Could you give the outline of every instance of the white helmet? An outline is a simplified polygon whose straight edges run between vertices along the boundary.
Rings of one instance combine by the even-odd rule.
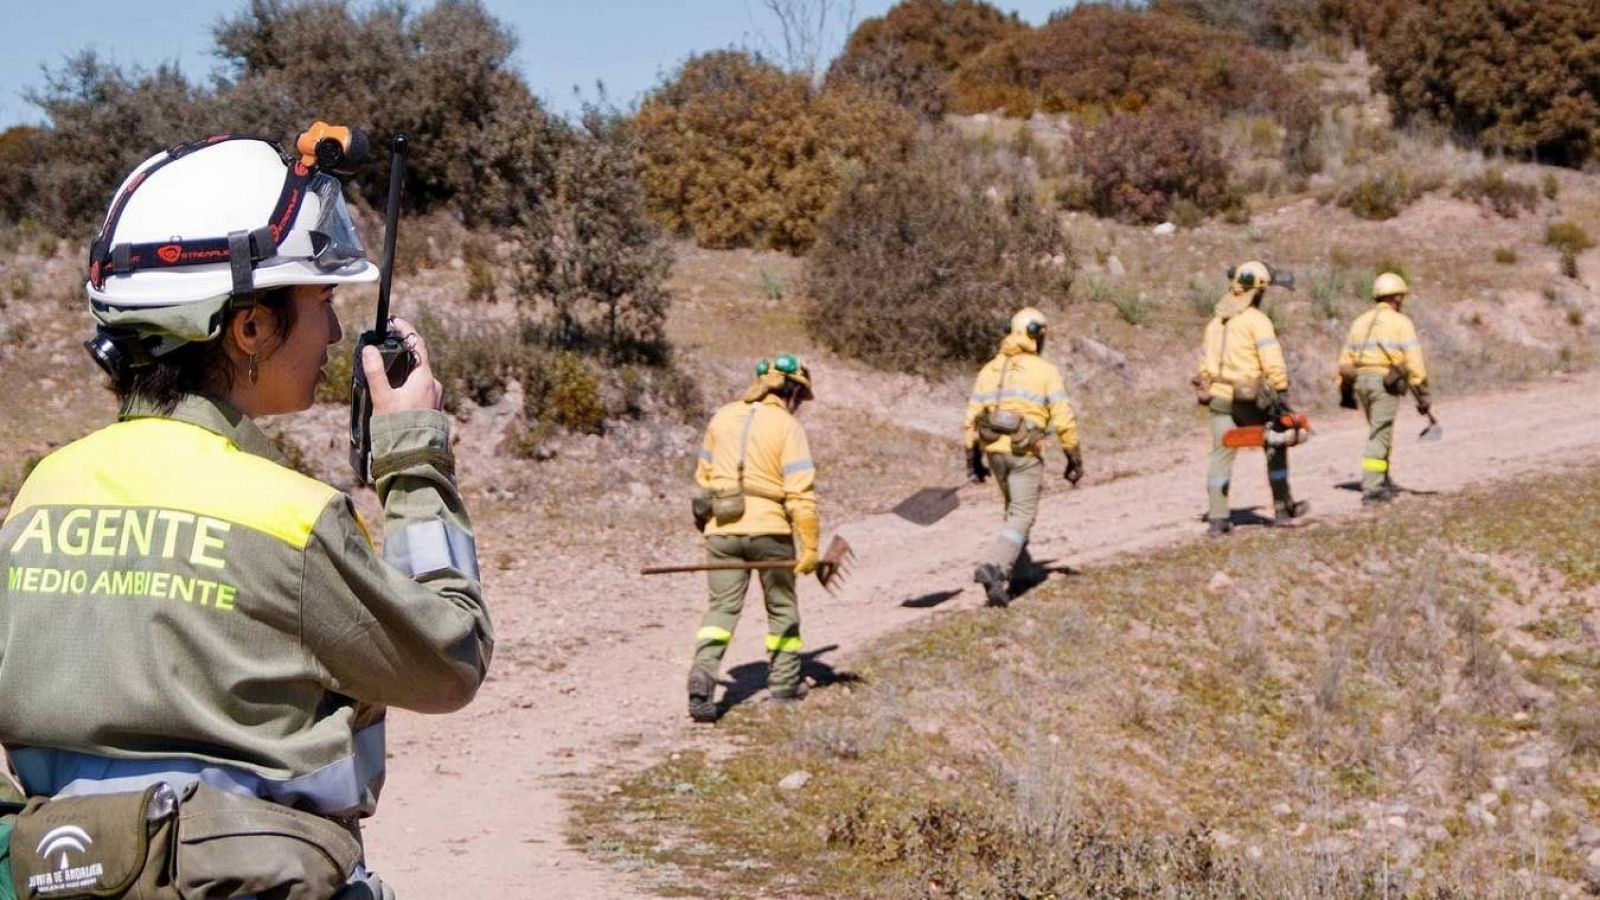
[[[298,284],[370,283],[378,278],[377,268],[369,261],[345,203],[341,184],[305,158],[287,163],[275,144],[257,138],[222,136],[153,155],[133,171],[115,195],[100,235],[93,245],[86,289],[95,319],[104,326],[162,336],[158,354],[187,342],[215,338],[229,300],[260,290]]]

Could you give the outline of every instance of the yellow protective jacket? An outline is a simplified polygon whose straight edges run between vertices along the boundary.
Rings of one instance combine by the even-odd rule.
[[[696,483],[703,489],[728,492],[739,485],[739,463],[743,446],[745,510],[741,519],[724,525],[711,520],[704,533],[708,535],[786,535],[792,533],[791,519],[808,514],[816,516],[815,469],[804,430],[779,397],[769,395],[755,403],[735,402],[725,405],[714,414],[708,425],[696,470]]]
[[[1338,362],[1339,369],[1353,367],[1357,373],[1386,373],[1392,365],[1403,362],[1407,367],[1409,384],[1414,387],[1426,386],[1427,371],[1419,339],[1412,320],[1388,303],[1378,302],[1368,311],[1357,317],[1353,323]]]
[[[1251,303],[1251,293],[1226,295],[1215,307],[1215,314],[1206,327],[1198,371],[1199,378],[1210,383],[1210,392],[1213,399],[1233,401],[1235,385],[1259,379],[1280,392],[1289,389],[1289,378],[1282,351],[1270,318]]]
[[[1038,356],[1033,342],[1024,335],[1012,334],[1003,339],[999,354],[980,370],[969,398],[964,427],[965,447],[975,446],[981,440],[977,425],[979,417],[988,409],[1015,411],[1040,430],[1047,431],[1053,426],[1063,451],[1075,450],[1080,444],[1074,412],[1068,400],[1062,376],[1057,366]],[[984,446],[987,453],[1011,453],[1011,436],[1002,435],[996,440]],[[1039,456],[1042,448],[1036,442],[1029,452]]]

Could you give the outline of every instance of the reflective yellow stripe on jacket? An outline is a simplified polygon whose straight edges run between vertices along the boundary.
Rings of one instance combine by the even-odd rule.
[[[1270,318],[1257,307],[1249,306],[1235,310],[1246,301],[1230,296],[1218,304],[1217,313],[1206,326],[1198,372],[1211,382],[1211,397],[1232,401],[1235,385],[1258,379],[1281,391],[1289,388],[1289,379],[1283,353]]]
[[[792,534],[790,516],[815,510],[815,467],[804,430],[777,396],[768,396],[756,404],[736,402],[725,405],[714,414],[707,428],[696,471],[698,486],[716,491],[733,491],[738,485],[741,444],[744,448],[745,513],[739,520],[726,524],[710,523],[706,535]]]
[[[6,517],[8,521],[35,507],[69,507],[66,517],[81,511],[88,541],[119,526],[106,518],[119,510],[155,508],[171,514],[193,516],[265,532],[298,550],[304,549],[318,517],[337,493],[336,489],[239,449],[228,438],[192,424],[166,418],[136,418],[110,425],[47,456],[20,490]],[[116,482],[80,477],[52,477],[53,472],[92,472],[113,459],[120,477]],[[121,532],[137,531],[131,520]]]
[[[1353,322],[1339,358],[1339,367],[1354,366],[1358,372],[1384,373],[1393,365],[1404,362],[1409,371],[1409,383],[1415,387],[1427,381],[1427,370],[1415,326],[1410,318],[1386,303],[1379,302]]]
[[[1000,353],[980,370],[974,384],[967,408],[964,427],[965,445],[970,447],[980,441],[977,425],[978,418],[987,410],[992,409],[1016,412],[1037,428],[1047,431],[1054,429],[1060,446],[1066,451],[1078,447],[1079,438],[1074,411],[1069,401],[1061,373],[1055,365],[1023,347],[1014,336],[1008,336],[1002,344]],[[987,453],[1008,453],[1012,450],[1009,436],[1003,435],[985,447]],[[1037,444],[1033,452],[1037,454],[1043,447]]]

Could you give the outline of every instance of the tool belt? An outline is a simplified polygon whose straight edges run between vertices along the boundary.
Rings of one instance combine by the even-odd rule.
[[[208,900],[249,895],[296,900],[316,900],[333,896],[350,879],[362,854],[353,831],[329,819],[249,796],[229,793],[198,782],[179,790],[160,782],[141,792],[31,799],[13,821],[10,842],[11,884],[20,900],[87,900],[91,898],[127,898],[131,900]]]

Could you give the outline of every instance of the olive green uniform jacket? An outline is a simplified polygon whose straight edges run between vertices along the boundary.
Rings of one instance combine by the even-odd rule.
[[[384,553],[378,556],[347,495],[290,469],[252,421],[227,404],[191,395],[167,416],[129,407],[115,423],[51,454],[30,473],[0,528],[0,742],[29,794],[105,793],[140,788],[154,781],[201,781],[327,815],[370,815],[384,780],[384,710],[389,705],[438,714],[469,702],[485,676],[494,643],[468,518],[454,482],[446,416],[430,410],[373,416],[373,468],[384,511]]]

